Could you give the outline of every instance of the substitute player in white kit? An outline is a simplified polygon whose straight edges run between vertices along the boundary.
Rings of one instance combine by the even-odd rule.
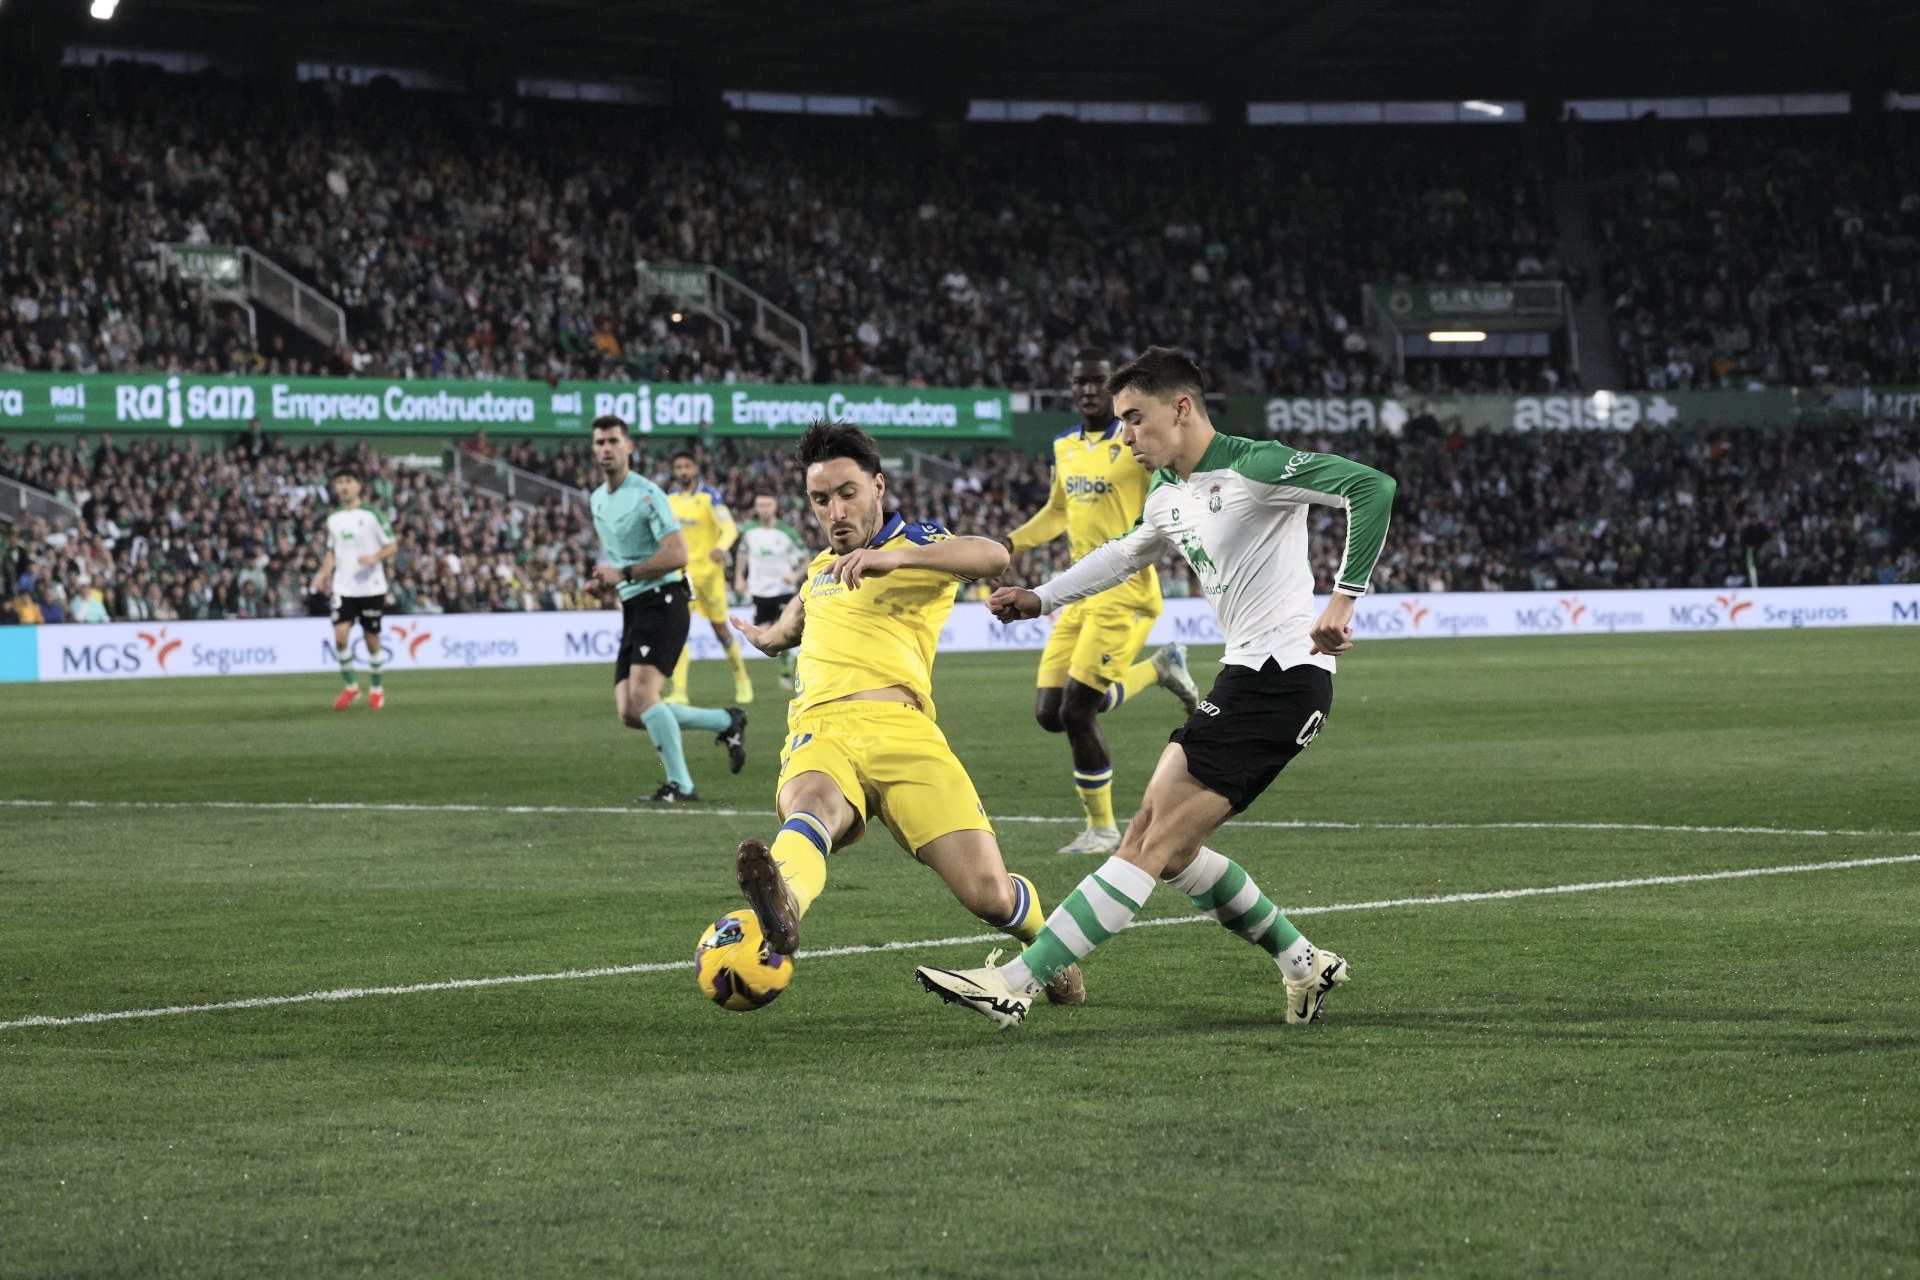
[[[335,711],[347,709],[362,694],[354,670],[354,656],[349,640],[353,624],[359,624],[368,651],[371,687],[368,706],[375,711],[384,707],[383,674],[387,656],[379,638],[388,586],[386,568],[397,553],[398,543],[390,523],[381,511],[361,503],[362,483],[354,472],[342,469],[334,478],[333,489],[338,505],[327,517],[325,525],[326,550],[311,587],[316,592],[330,592],[330,615],[334,629],[334,645],[345,687],[332,704]]]
[[[753,601],[755,625],[764,627],[776,623],[795,594],[800,580],[813,557],[796,530],[778,519],[777,499],[770,492],[755,495],[753,522],[744,527],[737,542],[735,592]],[[781,688],[791,690],[796,648],[782,654]]]

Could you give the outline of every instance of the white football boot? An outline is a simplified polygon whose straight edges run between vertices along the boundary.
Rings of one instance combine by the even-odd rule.
[[[1059,853],[1077,855],[1109,855],[1118,851],[1121,841],[1121,834],[1117,827],[1090,827],[1083,830],[1075,839],[1059,849]]]
[[[1304,981],[1285,980],[1288,999],[1285,1021],[1289,1024],[1305,1024],[1320,1018],[1325,999],[1335,986],[1346,983],[1350,978],[1351,970],[1345,959],[1330,951],[1316,948],[1312,963],[1312,974]]]
[[[1200,693],[1187,665],[1187,648],[1184,644],[1176,642],[1165,646],[1153,654],[1150,661],[1155,671],[1158,684],[1174,694],[1190,716],[1196,711],[1201,700]]]
[[[917,967],[914,974],[922,986],[948,1003],[971,1009],[985,1016],[1002,1030],[1020,1025],[1024,1021],[1037,993],[1013,988],[1002,975],[996,963],[1001,952],[996,950],[988,955],[986,967],[955,971],[926,966]]]

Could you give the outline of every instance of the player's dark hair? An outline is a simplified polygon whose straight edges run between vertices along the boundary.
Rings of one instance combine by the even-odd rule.
[[[616,414],[606,414],[595,418],[591,425],[591,430],[596,431],[604,429],[618,430],[624,437],[630,435],[627,423]]]
[[[362,479],[357,470],[350,466],[344,464],[333,469],[333,479],[350,478],[363,483]]]
[[[799,441],[797,456],[803,469],[817,463],[839,458],[851,459],[870,476],[881,474],[880,454],[872,437],[858,427],[843,422],[817,421],[808,426]]]
[[[1197,404],[1204,396],[1204,383],[1200,369],[1186,354],[1168,347],[1151,346],[1139,356],[1116,369],[1107,382],[1107,392],[1114,395],[1131,388],[1164,401],[1182,394],[1189,395]]]
[[[1084,364],[1111,363],[1111,356],[1105,349],[1096,347],[1084,347],[1075,354],[1073,364]]]
[[[684,457],[698,465],[698,458],[695,452],[690,448],[682,447],[674,451],[669,458],[670,464]]]

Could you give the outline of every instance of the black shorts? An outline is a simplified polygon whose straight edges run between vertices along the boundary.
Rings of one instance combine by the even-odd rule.
[[[1236,813],[1244,810],[1270,785],[1284,767],[1313,741],[1325,724],[1332,702],[1332,674],[1318,665],[1302,664],[1284,670],[1271,658],[1259,670],[1227,665],[1190,719],[1172,733],[1170,740],[1184,746],[1187,770],[1197,781],[1226,798]]]
[[[677,665],[688,638],[690,621],[689,592],[685,582],[677,582],[641,593],[622,602],[623,626],[615,667],[615,683],[624,683],[634,665],[648,665],[670,675]]]
[[[757,626],[768,626],[778,621],[786,607],[795,596],[790,592],[783,595],[767,597],[753,596],[754,610],[754,621]]]
[[[385,600],[385,595],[370,596],[332,596],[329,616],[334,624],[351,624],[358,621],[364,634],[377,635],[381,629]]]

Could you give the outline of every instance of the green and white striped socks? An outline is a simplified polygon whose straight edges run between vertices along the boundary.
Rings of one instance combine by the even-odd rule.
[[[1312,974],[1314,948],[1266,896],[1240,865],[1204,845],[1186,869],[1168,881],[1170,885],[1188,896],[1198,910],[1247,941],[1267,952],[1287,977],[1301,982]]]
[[[1002,976],[1017,989],[1036,990],[1130,924],[1156,886],[1152,875],[1115,855],[1084,879],[1048,918],[1044,929],[1017,959],[1000,968]],[[1242,867],[1211,848],[1202,847],[1187,868],[1168,882],[1189,897],[1198,910],[1270,955],[1287,978],[1302,982],[1313,974],[1314,948],[1265,895]]]
[[[1014,987],[1037,990],[1129,924],[1151,895],[1155,881],[1147,872],[1116,856],[1108,859],[1099,869],[1087,876],[1048,918],[1045,927],[1016,960],[1002,967],[1001,973]]]

